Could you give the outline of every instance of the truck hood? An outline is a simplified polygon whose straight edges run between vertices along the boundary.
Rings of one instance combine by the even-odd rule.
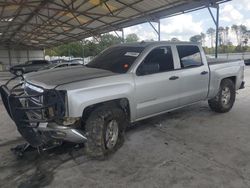
[[[81,66],[76,66],[72,67],[59,68],[29,73],[24,76],[25,81],[31,84],[42,87],[46,89],[52,89],[60,85],[67,84],[73,82],[81,81],[86,80],[115,75],[116,73],[101,69],[89,68]]]

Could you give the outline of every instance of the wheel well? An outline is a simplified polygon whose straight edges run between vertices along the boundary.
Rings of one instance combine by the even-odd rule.
[[[222,81],[226,79],[230,79],[235,85],[236,83],[236,76],[231,76],[233,77],[228,77],[223,79]]]
[[[98,107],[106,105],[110,106],[114,106],[119,107],[123,110],[127,117],[130,122],[130,107],[129,102],[127,98],[119,98],[121,99],[110,100],[112,101],[107,101],[91,105],[87,107],[83,110],[82,119],[83,122],[85,123],[85,122],[89,116],[92,112],[94,110]]]

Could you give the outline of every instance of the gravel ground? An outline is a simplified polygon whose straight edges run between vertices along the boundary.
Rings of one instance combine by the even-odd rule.
[[[218,187],[235,188],[235,187],[246,188],[250,187],[250,118],[249,114],[250,106],[250,67],[247,67],[245,72],[247,84],[245,89],[238,92],[236,102],[233,108],[229,113],[219,114],[212,112],[205,101],[201,103],[137,123],[134,127],[128,130],[126,136],[126,141],[123,147],[114,154],[104,161],[97,161],[88,159],[83,155],[82,148],[78,149],[73,149],[68,144],[48,152],[39,155],[37,152],[29,152],[21,159],[17,159],[9,149],[24,141],[17,132],[14,124],[7,115],[0,100],[0,187],[86,187],[161,187],[181,187],[185,188],[189,187],[214,188]]]

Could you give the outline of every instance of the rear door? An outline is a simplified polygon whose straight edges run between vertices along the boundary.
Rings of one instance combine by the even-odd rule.
[[[135,80],[136,89],[135,90],[135,96],[137,115],[137,120],[146,117],[169,110],[170,109],[178,107],[179,103],[179,95],[181,90],[179,77],[175,70],[175,65],[171,46],[163,46],[152,49],[140,64],[136,71]]]
[[[206,99],[208,93],[209,79],[209,69],[203,58],[199,47],[194,45],[177,45],[176,48],[179,59],[180,66],[180,70],[178,71],[180,74],[181,88],[183,89],[181,90],[180,103],[181,105],[185,105],[189,104]]]

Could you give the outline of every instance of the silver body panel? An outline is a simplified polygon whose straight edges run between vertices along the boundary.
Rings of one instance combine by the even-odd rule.
[[[221,79],[234,76],[236,77],[236,89],[239,89],[244,77],[244,61],[236,61],[228,63],[218,64],[209,66],[207,62],[205,54],[201,46],[192,43],[178,42],[180,43],[160,42],[146,43],[145,49],[138,57],[127,73],[123,74],[117,74],[107,71],[98,69],[73,67],[71,68],[62,68],[27,74],[25,77],[26,82],[48,89],[55,88],[59,90],[67,90],[68,117],[81,117],[84,109],[89,106],[99,103],[116,99],[124,98],[128,99],[130,108],[131,118],[131,122],[137,121],[149,117],[204,100],[212,98],[218,93]],[[142,76],[137,76],[136,73],[137,68],[151,50],[161,46],[170,46],[172,50],[175,70],[171,71]],[[177,52],[176,45],[191,45],[195,45],[199,47],[202,57],[203,65],[199,67],[184,69],[180,69],[180,61]],[[178,80],[168,80],[172,76],[179,76]],[[203,75],[199,74],[206,70],[209,74]],[[129,45],[139,46],[139,43]]]

